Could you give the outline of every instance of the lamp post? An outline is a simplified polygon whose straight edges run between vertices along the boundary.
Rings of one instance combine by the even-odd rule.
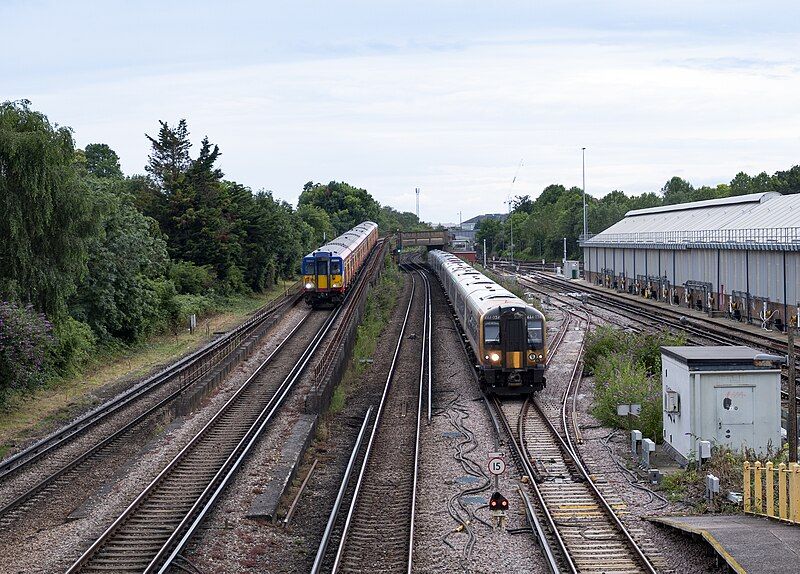
[[[583,209],[583,240],[586,241],[588,235],[587,216],[586,196],[585,175],[585,153],[586,147],[582,147],[582,187]]]
[[[514,251],[513,228],[512,210],[511,208],[512,204],[512,200],[510,199],[506,201],[508,208],[508,219],[510,227],[510,250],[511,264],[514,265]]]
[[[797,397],[795,353],[795,328],[790,325],[787,330],[787,355],[783,356],[766,354],[759,354],[754,357],[754,362],[774,362],[780,364],[788,365],[788,379],[787,383],[788,395],[787,431],[788,447],[788,457],[790,463],[797,462],[798,439],[797,418]]]

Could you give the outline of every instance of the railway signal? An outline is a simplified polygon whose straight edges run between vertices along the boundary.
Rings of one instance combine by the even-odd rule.
[[[489,505],[491,510],[496,511],[504,511],[508,509],[508,501],[500,492],[496,492],[491,496]]]
[[[496,491],[492,495],[489,501],[489,505],[492,515],[493,527],[495,528],[499,527],[504,530],[506,526],[507,515],[506,513],[509,505],[508,501],[501,493]]]

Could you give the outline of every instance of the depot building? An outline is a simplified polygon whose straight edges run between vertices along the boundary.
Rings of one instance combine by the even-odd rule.
[[[585,279],[596,284],[680,306],[688,306],[714,314],[729,314],[732,318],[782,330],[788,321],[795,322],[799,298],[800,259],[800,195],[786,195],[770,192],[629,211],[623,219],[601,233],[582,240]]]

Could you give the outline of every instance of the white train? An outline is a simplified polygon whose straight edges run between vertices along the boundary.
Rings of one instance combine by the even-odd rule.
[[[546,341],[546,322],[543,314],[454,255],[440,250],[433,250],[428,253],[428,263],[441,283],[454,310],[460,325],[467,338],[480,372],[483,391],[501,394],[520,394],[541,390],[545,387]]]

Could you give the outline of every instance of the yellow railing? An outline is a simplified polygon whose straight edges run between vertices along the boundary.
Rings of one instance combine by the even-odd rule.
[[[744,462],[743,471],[743,506],[746,513],[765,515],[795,523],[800,523],[800,466],[796,463],[787,464],[781,463],[776,466],[770,461],[764,465],[760,462]]]

